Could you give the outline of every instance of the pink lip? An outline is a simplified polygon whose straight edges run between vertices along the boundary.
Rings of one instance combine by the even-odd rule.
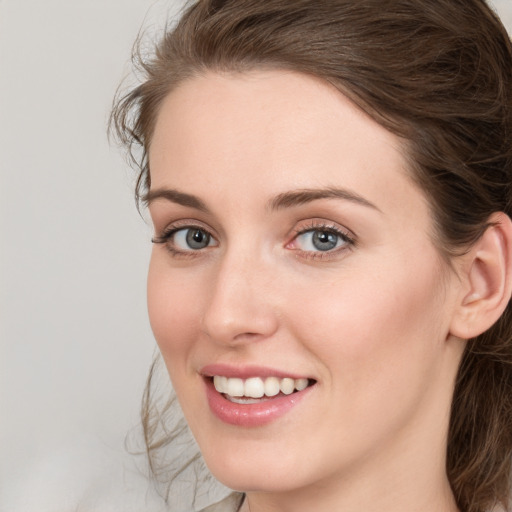
[[[253,377],[260,377],[264,378],[274,376],[278,378],[291,378],[295,379],[304,378],[305,376],[282,371],[266,367],[250,365],[239,367],[223,364],[211,364],[202,368],[200,372],[203,376],[210,377],[217,375],[232,378],[240,378],[245,379]]]
[[[297,391],[289,395],[281,395],[253,404],[240,404],[231,402],[216,390],[213,384],[213,379],[209,377],[209,369],[203,378],[205,385],[207,399],[210,409],[215,416],[225,423],[241,427],[256,427],[265,425],[275,420],[284,415],[301,402],[310,392],[316,386],[310,386],[301,391]],[[226,372],[225,368],[219,372],[217,367],[213,374],[232,377],[247,378],[253,376],[265,377],[260,368],[257,372],[254,368],[250,369],[245,368],[236,372],[232,371]],[[271,372],[267,375],[280,376]]]

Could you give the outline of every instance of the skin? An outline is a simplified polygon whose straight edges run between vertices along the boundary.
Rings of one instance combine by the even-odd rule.
[[[198,197],[208,211],[161,197],[149,202],[156,238],[170,227],[198,226],[212,236],[210,245],[197,251],[187,247],[179,236],[154,245],[149,271],[148,300],[151,325],[188,422],[212,473],[228,487],[248,492],[244,510],[260,511],[457,511],[445,472],[446,439],[454,380],[465,342],[450,333],[461,295],[461,280],[443,261],[432,241],[432,222],[427,201],[408,174],[401,141],[365,115],[330,85],[297,73],[273,70],[238,74],[205,74],[183,83],[166,98],[160,109],[150,150],[151,192],[172,189]],[[200,369],[208,363],[264,366],[314,378],[317,382],[307,397],[284,416],[262,427],[244,428],[223,423],[209,411]],[[290,206],[268,207],[277,195],[300,189],[323,189],[331,187],[348,190],[373,206],[345,198],[322,198]],[[337,248],[321,252],[307,242],[312,231],[329,229],[348,234],[354,244],[339,238]]]

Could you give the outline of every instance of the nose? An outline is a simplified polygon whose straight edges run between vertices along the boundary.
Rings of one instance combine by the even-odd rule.
[[[257,258],[234,253],[226,255],[216,268],[202,320],[203,331],[216,343],[233,346],[266,339],[272,336],[278,330],[278,315],[276,310],[274,298],[275,281],[270,274],[272,267]]]

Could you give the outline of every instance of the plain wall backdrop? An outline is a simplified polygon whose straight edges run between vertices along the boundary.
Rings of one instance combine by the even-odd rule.
[[[147,320],[145,300],[145,279],[150,247],[151,228],[137,214],[133,198],[134,175],[117,149],[108,145],[105,126],[113,96],[122,78],[130,71],[130,49],[143,22],[145,27],[161,26],[168,8],[178,10],[182,0],[0,0],[0,512],[42,512],[87,510],[164,511],[163,502],[153,493],[124,448],[125,434],[138,424],[138,410],[146,375],[155,346]],[[508,28],[512,31],[512,0],[495,0],[494,4]]]

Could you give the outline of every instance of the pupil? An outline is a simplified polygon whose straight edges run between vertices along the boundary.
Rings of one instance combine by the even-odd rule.
[[[337,243],[337,235],[333,233],[325,231],[316,231],[313,235],[313,239],[312,241],[315,248],[321,251],[325,251],[333,249]]]
[[[196,249],[200,249],[208,246],[209,242],[209,235],[201,230],[197,229],[195,230],[189,230],[186,237],[187,243],[191,248]]]

